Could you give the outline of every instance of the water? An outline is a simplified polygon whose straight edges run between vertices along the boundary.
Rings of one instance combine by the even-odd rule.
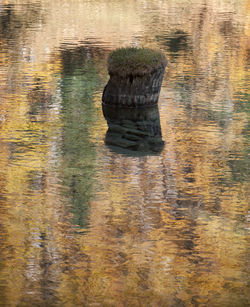
[[[154,0],[80,1],[0,1],[0,235],[0,306],[219,306],[249,306],[248,282],[249,180],[248,148],[249,144],[248,116],[249,90],[249,4],[247,0],[229,1],[225,0],[167,1]],[[101,103],[102,91],[108,79],[106,62],[109,52],[117,47],[133,45],[162,49],[169,61],[162,87],[157,113],[164,145],[158,150],[132,150],[106,144],[108,125],[103,115]]]

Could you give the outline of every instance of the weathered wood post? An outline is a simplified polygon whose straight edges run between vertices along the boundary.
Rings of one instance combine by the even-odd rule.
[[[125,107],[132,107],[134,108],[150,106],[157,104],[165,69],[167,62],[165,55],[161,52],[147,48],[132,48],[121,48],[116,50],[111,53],[108,59],[108,70],[110,78],[103,92],[102,101],[104,104]]]

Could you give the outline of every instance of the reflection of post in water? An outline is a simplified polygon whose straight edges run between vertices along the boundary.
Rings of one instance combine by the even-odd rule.
[[[112,150],[120,153],[131,154],[136,152],[139,154],[154,154],[159,153],[163,149],[164,143],[162,139],[160,121],[158,106],[156,105],[144,108],[131,108],[112,106],[103,104],[103,113],[108,125],[108,130],[106,134],[105,142]]]

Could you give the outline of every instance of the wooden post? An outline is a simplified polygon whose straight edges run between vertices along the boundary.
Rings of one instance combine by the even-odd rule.
[[[137,108],[155,105],[158,101],[162,82],[167,61],[165,57],[161,52],[146,48],[122,48],[114,51],[110,56],[108,62],[108,69],[110,78],[103,92],[102,100],[103,104],[125,107]]]

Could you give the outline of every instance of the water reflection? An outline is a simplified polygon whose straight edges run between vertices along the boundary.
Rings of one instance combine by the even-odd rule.
[[[25,32],[33,26],[38,25],[39,22],[42,22],[42,13],[41,6],[38,2],[33,4],[29,3],[25,4],[20,10],[18,6],[12,3],[0,5],[0,39],[2,38],[6,39],[9,44],[15,44],[23,36]]]
[[[93,57],[99,55],[101,49],[89,46],[79,46],[74,48],[65,46],[61,49],[62,65],[62,75],[61,79],[60,90],[62,97],[62,120],[63,124],[62,131],[62,153],[64,166],[63,171],[64,187],[67,187],[66,192],[67,198],[71,205],[70,211],[74,214],[73,222],[81,228],[87,225],[87,219],[89,203],[92,196],[92,187],[94,178],[95,156],[96,156],[94,144],[91,139],[89,130],[94,121],[96,116],[93,101],[94,93],[101,83],[98,75]]]
[[[158,42],[169,50],[170,54],[174,55],[183,50],[184,51],[190,49],[190,45],[189,47],[190,42],[188,42],[189,38],[189,35],[183,31],[181,30],[177,30],[173,32],[175,33],[169,33],[165,35],[158,35],[157,34],[156,39]]]
[[[143,108],[128,108],[111,106],[102,104],[103,113],[108,125],[108,130],[105,139],[105,143],[114,151],[118,153],[137,155],[158,154],[162,151],[164,144],[162,138],[160,120],[158,106],[155,106]]]
[[[249,122],[248,118],[249,88],[248,72],[249,50],[248,1],[207,0],[187,1],[132,0],[128,1],[60,1],[10,1],[6,5],[0,4],[0,235],[0,305],[7,306],[222,306],[249,306],[248,279],[249,181],[248,152],[249,142]],[[108,78],[105,59],[111,49],[129,44],[163,49],[171,62],[161,92],[158,109],[153,111],[153,121],[146,113],[146,127],[137,127],[139,113],[129,113],[131,127],[127,127],[123,114],[109,113],[103,117],[101,102],[101,92]],[[106,127],[118,120],[119,132],[116,136],[120,141],[122,127],[157,135],[157,154],[151,143],[145,142],[148,154],[138,146],[128,154],[116,154],[124,151],[116,145],[114,149],[104,144],[105,137],[114,142]]]

